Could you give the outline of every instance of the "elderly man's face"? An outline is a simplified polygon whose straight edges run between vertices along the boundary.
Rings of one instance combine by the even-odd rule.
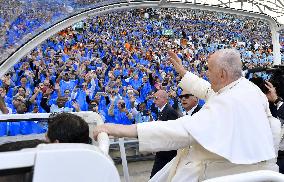
[[[158,93],[157,91],[154,95],[154,102],[157,107],[162,108],[167,102],[167,100],[163,97],[162,93],[158,91]]]
[[[218,56],[217,54],[214,54],[210,56],[208,60],[208,66],[207,75],[209,80],[211,84],[211,88],[215,91],[213,92],[218,92],[222,87],[221,80],[222,82],[221,75],[222,74],[221,71],[222,71],[218,66],[217,62]]]
[[[180,96],[182,107],[187,111],[191,110],[193,107],[197,105],[198,101],[197,97],[193,96],[189,94],[187,94],[183,92]]]

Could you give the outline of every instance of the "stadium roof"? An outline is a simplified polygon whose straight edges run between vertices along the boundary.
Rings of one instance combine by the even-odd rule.
[[[68,18],[76,16],[84,12],[98,8],[120,4],[129,5],[129,7],[134,4],[152,3],[158,5],[154,7],[174,7],[174,3],[181,4],[180,7],[183,7],[182,3],[186,3],[187,7],[191,5],[200,7],[203,5],[211,7],[212,5],[212,10],[217,8],[228,12],[230,9],[246,11],[246,13],[254,12],[260,14],[267,14],[275,20],[280,28],[284,28],[284,4],[283,0],[183,0],[179,1],[171,0],[133,1],[135,0],[11,0],[7,1],[2,1],[0,7],[0,65],[22,47],[30,40],[41,33]]]
[[[196,4],[196,3],[200,4],[204,4],[222,7],[225,8],[230,8],[240,10],[245,10],[250,12],[261,13],[266,14],[272,17],[280,24],[284,24],[284,1],[282,0],[183,0],[180,2],[187,2]],[[172,1],[174,0],[170,0],[168,1]]]

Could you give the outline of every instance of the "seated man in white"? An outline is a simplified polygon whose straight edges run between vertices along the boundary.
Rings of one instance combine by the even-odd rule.
[[[140,151],[151,151],[172,150],[176,149],[187,148],[178,152],[177,157],[170,162],[149,181],[174,181],[178,182],[185,181],[189,181],[194,182],[219,176],[263,169],[274,170],[279,170],[275,162],[277,147],[280,139],[280,125],[279,120],[273,118],[270,112],[268,102],[266,97],[259,88],[249,81],[242,77],[242,65],[239,52],[232,49],[224,49],[216,52],[208,58],[208,75],[210,83],[185,70],[181,64],[180,60],[174,52],[169,51],[170,59],[176,70],[183,77],[180,83],[181,88],[206,101],[206,104],[196,113],[192,116],[185,116],[178,119],[166,122],[159,122],[143,123],[127,126],[106,124],[98,127],[93,131],[95,139],[100,132],[106,132],[111,135],[117,136],[138,137]]]

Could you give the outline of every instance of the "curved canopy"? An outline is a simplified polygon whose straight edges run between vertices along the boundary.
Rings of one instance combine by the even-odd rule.
[[[111,4],[124,3],[128,3],[130,4],[140,2],[147,2],[145,1],[119,0],[11,0],[7,1],[1,1],[0,12],[0,64],[11,55],[19,48],[29,40],[44,30],[61,21],[69,17],[93,8]],[[208,0],[184,0],[180,1],[168,0],[153,0],[150,2],[156,2],[161,5],[173,2],[177,2],[193,4],[201,4],[224,8],[229,8],[266,14],[272,17],[280,25],[284,26],[284,4],[283,0]]]
[[[265,14],[270,16],[275,19],[275,21],[279,24],[280,24],[284,25],[284,1],[282,0],[183,0],[180,2],[187,2],[196,4],[197,3],[201,4],[205,4],[213,6],[218,6],[224,8],[230,8],[240,10],[245,10],[250,12],[259,13]],[[170,0],[168,1],[172,1],[174,0]]]

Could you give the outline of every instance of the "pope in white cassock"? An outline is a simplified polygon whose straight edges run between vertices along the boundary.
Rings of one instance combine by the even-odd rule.
[[[280,122],[271,115],[268,102],[266,97],[259,88],[242,76],[242,65],[239,52],[233,49],[226,49],[217,51],[208,58],[208,70],[207,72],[210,83],[187,71],[183,67],[180,60],[175,53],[169,51],[170,60],[179,74],[183,77],[179,85],[181,88],[206,101],[205,105],[200,110],[192,116],[184,116],[176,120],[164,122],[159,121],[155,122],[140,123],[136,125],[125,126],[121,125],[107,124],[99,126],[93,131],[95,139],[100,132],[105,132],[111,135],[121,137],[138,137],[140,151],[162,151],[179,149],[177,156],[153,177],[149,181],[168,181],[183,182],[181,181],[193,182],[220,176],[264,169],[278,171],[278,167],[275,163],[276,154],[280,138]]]

